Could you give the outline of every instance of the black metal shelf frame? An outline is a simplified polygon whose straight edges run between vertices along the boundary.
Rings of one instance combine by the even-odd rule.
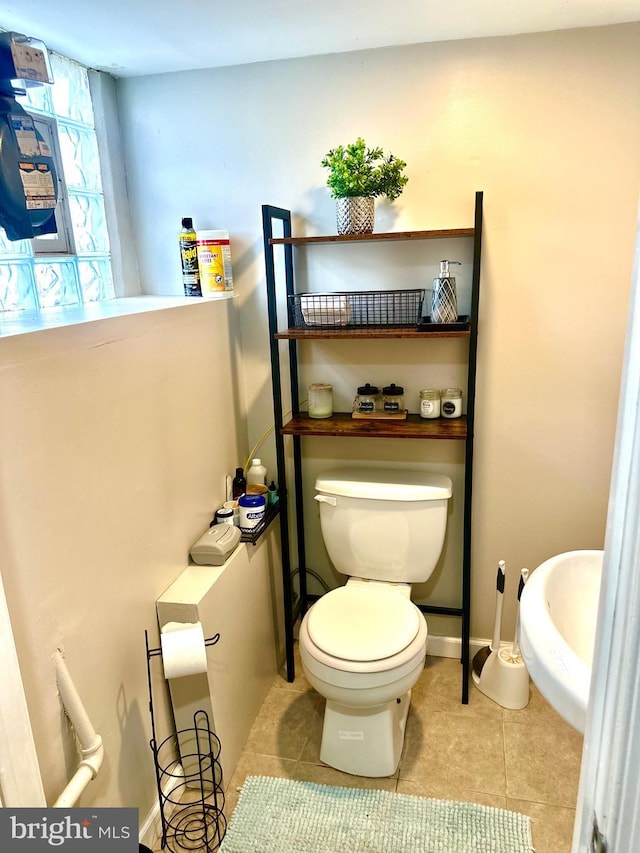
[[[297,618],[305,613],[308,605],[319,596],[308,595],[303,505],[301,436],[292,434],[294,488],[296,500],[291,509],[295,514],[299,583],[299,599],[294,603],[292,579],[291,547],[288,522],[289,510],[283,427],[282,372],[278,335],[277,285],[274,245],[282,246],[284,257],[284,275],[288,328],[294,327],[293,298],[295,292],[293,252],[290,211],[270,205],[262,205],[262,211],[274,418],[282,548],[286,665],[288,681],[293,681],[295,675],[294,652],[294,628]],[[463,552],[461,606],[417,605],[422,612],[461,618],[461,653],[462,675],[461,702],[467,704],[470,664],[471,557],[473,462],[480,276],[482,240],[483,193],[478,191],[475,195],[474,229],[460,229],[458,236],[473,238],[472,286],[467,381],[467,435],[465,441],[464,505],[463,518]],[[294,418],[299,414],[299,395],[297,339],[289,338],[288,345],[291,410]],[[435,239],[438,232],[416,232],[412,239]],[[274,237],[274,222],[280,223],[282,234]],[[443,239],[450,232],[442,231]]]

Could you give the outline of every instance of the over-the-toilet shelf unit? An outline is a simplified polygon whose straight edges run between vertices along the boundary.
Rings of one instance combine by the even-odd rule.
[[[291,233],[291,211],[264,204],[262,210],[275,429],[275,438],[282,546],[285,630],[288,681],[295,678],[293,650],[295,621],[306,611],[308,604],[318,597],[307,593],[304,517],[302,495],[302,459],[301,440],[306,436],[328,436],[463,441],[465,445],[462,574],[460,606],[454,607],[431,604],[418,604],[422,612],[461,618],[462,703],[468,703],[471,582],[471,525],[477,345],[483,209],[483,192],[476,192],[473,227],[339,236],[293,237]],[[448,239],[453,238],[473,240],[471,307],[468,322],[456,325],[455,329],[425,331],[417,327],[295,328],[291,298],[295,293],[293,249],[302,250],[309,244],[354,243],[361,244],[368,241],[411,241]],[[335,413],[330,418],[314,419],[300,409],[297,348],[299,342],[312,340],[351,339],[416,339],[428,348],[429,339],[437,337],[468,339],[468,359],[466,393],[466,414],[458,419],[424,419],[410,413],[406,420],[375,420],[353,419],[350,413]],[[283,410],[280,340],[288,340],[288,369],[291,399],[291,417],[285,424]],[[294,517],[297,536],[299,596],[294,602],[291,552],[288,519]],[[287,434],[293,437],[293,475],[296,500],[289,505],[284,441]],[[277,280],[284,277],[287,307],[287,328],[279,329]],[[277,277],[274,249],[276,245],[284,248],[284,271]],[[279,222],[282,235],[274,237],[274,222]]]

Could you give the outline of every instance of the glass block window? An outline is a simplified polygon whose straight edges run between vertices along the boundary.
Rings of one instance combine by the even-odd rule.
[[[26,95],[18,98],[22,106],[31,113],[54,118],[57,126],[59,148],[67,190],[68,204],[76,254],[48,253],[46,237],[11,242],[0,227],[0,311],[28,310],[58,306],[67,306],[113,298],[114,288],[97,141],[87,72],[87,68],[52,52],[50,57],[55,83],[51,86],[40,86],[29,89]]]

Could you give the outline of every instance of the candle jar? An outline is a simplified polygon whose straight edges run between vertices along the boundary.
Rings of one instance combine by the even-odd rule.
[[[439,389],[425,389],[420,391],[420,417],[427,419],[432,419],[440,417],[441,411],[441,393]]]
[[[444,418],[457,418],[461,416],[462,412],[462,390],[455,388],[443,389],[442,394],[441,413]]]
[[[215,524],[225,524],[234,525],[234,508],[224,506],[216,510],[215,515]]]
[[[333,412],[332,385],[325,383],[315,383],[307,386],[309,415],[312,418],[327,418],[332,416]]]

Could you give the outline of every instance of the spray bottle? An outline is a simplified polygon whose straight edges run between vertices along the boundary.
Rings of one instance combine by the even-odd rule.
[[[182,220],[182,229],[179,234],[179,242],[181,261],[183,288],[186,296],[202,296],[198,258],[197,255],[197,240],[192,218],[185,216]]]

